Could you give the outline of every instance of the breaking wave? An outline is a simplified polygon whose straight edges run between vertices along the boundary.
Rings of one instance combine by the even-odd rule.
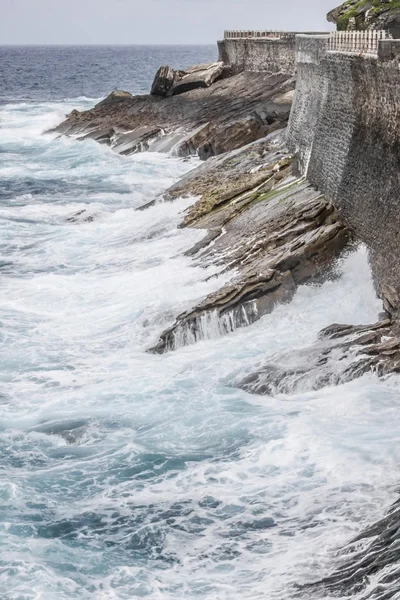
[[[374,321],[381,307],[374,293],[365,250],[361,247],[339,264],[340,277],[322,285],[301,287],[292,302],[242,329],[210,316],[197,343],[158,357],[145,352],[174,318],[220,286],[226,276],[201,267],[184,253],[204,235],[201,231],[177,228],[189,200],[157,204],[145,211],[135,211],[196,164],[152,153],[123,158],[89,140],[83,142],[40,135],[78,102],[4,105],[0,110],[1,144],[0,183],[0,339],[0,450],[1,460],[0,483],[0,589],[7,599],[186,599],[234,600],[309,597],[308,583],[326,580],[344,561],[341,551],[369,525],[380,519],[396,497],[399,456],[398,382],[395,378],[381,381],[371,374],[351,383],[314,392],[261,398],[231,387],[232,382],[275,353],[302,349],[315,340],[318,331],[333,322],[366,323]],[[355,599],[367,598],[379,583],[376,575],[367,573],[363,584],[351,590]],[[316,592],[319,598],[348,595],[328,580]]]

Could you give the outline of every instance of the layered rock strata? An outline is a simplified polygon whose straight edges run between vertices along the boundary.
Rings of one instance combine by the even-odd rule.
[[[292,173],[292,157],[285,152],[281,136],[272,136],[222,158],[212,165],[206,165],[173,187],[167,194],[168,198],[191,195],[193,190],[202,191],[200,199],[187,211],[182,225],[200,228],[209,231],[204,240],[188,252],[205,267],[211,264],[234,274],[232,280],[193,308],[178,317],[172,327],[165,331],[152,351],[162,353],[219,334],[226,334],[239,327],[249,325],[274,308],[279,303],[291,301],[298,285],[322,277],[340,251],[347,245],[351,238],[350,232],[333,207],[320,193],[302,178],[296,178]]]
[[[168,66],[162,66],[157,72],[151,90],[151,94],[158,96],[165,97],[179,94],[196,89],[209,87],[223,75],[225,67],[223,61],[214,63],[194,66],[182,71],[177,71]]]
[[[307,597],[318,598],[327,596],[336,598],[343,597],[349,598],[354,596],[371,599],[378,600],[388,600],[398,598],[400,593],[399,563],[400,517],[400,501],[398,500],[391,508],[385,517],[368,528],[352,541],[339,555],[343,565],[331,575],[318,582],[301,588],[302,592],[306,592]],[[364,594],[367,587],[367,595]]]
[[[315,391],[324,387],[348,382],[369,372],[374,372],[381,376],[400,371],[400,339],[393,334],[390,318],[384,319],[372,325],[355,326],[335,324],[328,327],[321,332],[318,340],[313,346],[278,356],[264,364],[235,385],[253,394],[272,395],[279,393],[288,393]]]
[[[179,156],[198,154],[203,159],[240,147],[263,136],[277,128],[285,126],[289,117],[295,81],[291,74],[243,72],[231,77],[213,82],[213,78],[222,68],[221,62],[207,69],[202,65],[202,71],[187,72],[185,76],[178,79],[164,67],[155,80],[153,94],[142,96],[133,96],[126,92],[114,92],[91,110],[80,112],[74,110],[54,131],[61,134],[78,136],[80,140],[89,138],[109,146],[117,152],[126,155],[144,150],[168,152],[172,150]],[[195,80],[199,83],[199,73],[203,75],[203,86],[192,89]]]

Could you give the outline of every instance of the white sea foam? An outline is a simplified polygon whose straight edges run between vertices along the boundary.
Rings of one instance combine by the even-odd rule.
[[[333,553],[378,517],[395,497],[399,463],[398,436],[400,421],[397,378],[383,382],[372,376],[315,393],[259,398],[229,387],[235,377],[248,373],[258,362],[283,350],[303,348],[314,341],[319,330],[333,322],[368,323],[376,319],[380,306],[373,289],[365,249],[361,248],[340,263],[341,277],[320,286],[301,286],[292,302],[250,326],[222,336],[221,323],[204,323],[204,340],[159,357],[144,352],[176,317],[222,284],[226,276],[214,277],[182,253],[204,235],[204,231],[176,229],[189,200],[158,204],[143,212],[134,211],[186,171],[190,165],[164,156],[146,154],[129,158],[117,157],[92,142],[52,139],[38,135],[61,107],[6,107],[1,123],[7,130],[2,142],[9,151],[0,167],[2,179],[17,188],[0,206],[1,288],[0,451],[1,455],[0,500],[2,504],[0,589],[8,599],[130,599],[140,597],[163,600],[198,598],[213,600],[288,599],[296,593],[291,585],[316,580],[333,570]],[[84,207],[95,220],[71,224],[66,219]]]

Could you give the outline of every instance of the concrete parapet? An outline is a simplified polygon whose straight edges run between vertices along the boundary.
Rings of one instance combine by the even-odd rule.
[[[296,35],[294,34],[273,38],[266,37],[262,38],[228,38],[218,42],[219,54],[219,60],[224,62],[231,70],[232,74],[236,74],[243,71],[267,72],[272,73],[285,72],[283,73],[294,74],[296,69],[296,58],[295,53]]]
[[[385,40],[389,35],[387,31],[383,30],[366,30],[364,31],[337,31],[330,34],[329,38],[328,51],[333,52],[340,52],[362,54],[368,54],[377,56],[378,52],[378,46],[381,40]]]
[[[297,34],[320,35],[326,35],[330,32],[291,32],[271,30],[225,30],[224,35],[224,39],[287,39],[294,38]]]
[[[319,64],[321,59],[325,57],[328,50],[329,35],[320,35],[298,34],[296,37],[296,43],[295,47],[296,51],[296,63],[306,63]]]
[[[392,40],[394,39],[386,39],[380,41],[378,47],[378,59],[381,61],[391,61],[396,59],[400,59],[400,39]]]

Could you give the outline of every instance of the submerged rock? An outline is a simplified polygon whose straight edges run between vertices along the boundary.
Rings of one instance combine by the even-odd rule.
[[[369,372],[375,372],[380,376],[400,371],[400,339],[393,333],[390,319],[385,319],[372,325],[355,326],[334,324],[322,331],[317,342],[311,347],[289,352],[284,355],[276,357],[240,381],[235,386],[253,394],[268,395],[279,393],[293,393],[317,390],[329,385],[330,386],[348,382]]]
[[[313,598],[330,597],[351,597],[357,593],[357,598],[380,600],[387,600],[399,598],[400,590],[400,571],[399,567],[400,555],[400,501],[397,501],[385,517],[364,531],[347,546],[342,553],[343,564],[331,575],[318,582],[302,587],[302,592],[307,592],[307,597]]]
[[[69,217],[67,217],[66,221],[72,223],[93,222],[94,220],[95,216],[87,211],[86,209],[82,209]]]

